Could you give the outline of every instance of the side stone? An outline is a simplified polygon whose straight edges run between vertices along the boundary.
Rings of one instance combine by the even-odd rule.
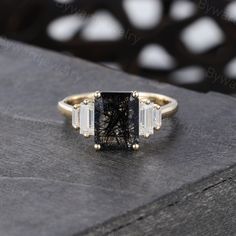
[[[162,120],[161,112],[156,105],[156,104],[153,103],[147,104],[146,103],[141,101],[139,107],[140,105],[139,114],[139,128],[140,126],[139,134],[144,136],[148,136],[154,134],[154,128],[159,129],[160,129]]]
[[[79,108],[73,108],[72,111],[72,126],[76,129],[78,129],[80,126],[80,112]]]
[[[84,135],[85,136],[94,135],[94,103],[91,102],[87,104],[81,103],[80,108],[80,134]]]

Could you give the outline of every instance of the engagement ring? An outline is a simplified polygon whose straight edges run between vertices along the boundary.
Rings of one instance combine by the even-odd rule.
[[[58,107],[61,113],[72,120],[72,125],[75,129],[79,129],[81,134],[87,137],[94,136],[95,145],[94,146],[96,150],[109,150],[113,149],[134,150],[138,150],[139,146],[140,136],[147,138],[154,133],[154,130],[160,130],[162,123],[162,119],[173,115],[177,110],[178,104],[176,100],[167,96],[155,93],[137,92],[98,92],[74,95],[67,97],[58,103]]]

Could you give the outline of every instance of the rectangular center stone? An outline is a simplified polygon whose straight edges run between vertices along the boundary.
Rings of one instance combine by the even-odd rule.
[[[133,97],[131,92],[102,92],[100,97],[95,99],[95,143],[101,145],[101,149],[105,150],[108,149],[124,149],[131,150],[133,145],[139,143],[139,99]]]

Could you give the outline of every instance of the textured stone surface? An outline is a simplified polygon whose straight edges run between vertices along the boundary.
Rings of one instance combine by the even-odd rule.
[[[119,149],[124,150],[132,150],[132,146],[139,143],[139,99],[133,97],[131,92],[102,92],[100,97],[95,99],[95,143],[101,146],[102,151],[103,150]]]
[[[173,236],[187,236],[191,235],[204,236],[235,236],[236,230],[236,166],[219,174],[217,174],[194,185],[182,188],[174,193],[167,196],[161,199],[133,212],[125,217],[114,220],[105,224],[101,227],[97,228],[87,235],[96,235],[98,236],[102,234],[114,235],[121,235],[140,236],[144,235]]]
[[[218,182],[210,175],[219,173],[236,164],[236,121],[235,98],[215,93],[201,94],[171,86],[127,75],[121,72],[109,70],[80,60],[1,40],[0,42],[0,235],[7,236],[56,236],[88,234],[117,233],[116,235],[132,235],[135,226],[126,227],[133,219],[140,221],[140,226],[145,233],[145,226],[151,236],[155,230],[155,219],[158,219],[156,235],[175,235],[174,228],[181,235],[235,235],[235,203],[235,176],[224,177]],[[163,93],[178,99],[180,107],[174,119],[168,119],[163,122],[161,131],[147,140],[142,139],[140,152],[126,153],[121,151],[103,152],[94,152],[92,140],[85,139],[67,124],[57,111],[56,104],[60,100],[70,94],[97,90],[140,90]],[[147,225],[144,218],[148,215],[154,220]],[[192,196],[192,188],[200,194],[195,198],[188,198]],[[149,205],[154,207],[154,212],[148,210]],[[207,180],[199,185],[195,183],[203,180]],[[166,209],[164,213],[160,210],[160,206]],[[217,183],[217,188],[208,188]],[[201,226],[201,231],[197,231],[197,225]],[[173,205],[173,211],[167,210]],[[175,205],[176,201],[184,203]],[[166,224],[161,231],[160,226]],[[177,189],[182,189],[180,195]],[[190,231],[189,227],[196,230]],[[187,198],[190,200],[184,204]]]

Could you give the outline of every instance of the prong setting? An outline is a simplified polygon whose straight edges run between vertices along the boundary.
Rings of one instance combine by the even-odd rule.
[[[157,108],[155,109],[160,110],[161,107],[159,105],[155,104],[154,103],[154,108]]]
[[[139,143],[139,99],[133,97],[133,92],[101,92],[101,99],[95,99],[95,105],[94,103],[95,111],[95,143],[100,144],[103,150],[111,150],[118,149],[129,150],[133,150],[132,145],[138,143]]]
[[[94,147],[96,151],[99,151],[101,149],[101,145],[99,144],[95,144]]]
[[[139,150],[139,144],[133,144],[132,148],[134,148],[132,149],[136,151]]]
[[[129,93],[131,104],[135,100],[140,104],[138,109],[139,115],[139,131],[138,135],[144,136],[144,138],[148,138],[154,133],[154,129],[159,130],[161,126],[161,115],[160,106],[152,101],[148,98],[140,98],[138,91],[134,91]],[[118,94],[114,93],[102,93],[99,91],[94,92],[94,101],[86,97],[80,104],[76,104],[73,106],[74,112],[77,116],[76,120],[78,120],[78,115],[80,114],[80,125],[78,124],[75,126],[80,128],[80,132],[85,138],[89,138],[90,136],[95,134],[95,103],[99,104],[103,102],[104,99],[107,99],[106,96],[111,96],[114,100]],[[94,147],[96,150],[105,149],[103,144],[101,144],[99,139],[95,139],[95,143]],[[129,149],[134,150],[139,150],[139,143],[137,140],[133,140],[132,144],[129,147]],[[107,113],[110,117],[112,115],[111,111],[107,111]],[[122,107],[116,108],[120,111],[122,111]],[[118,96],[123,96],[122,92]],[[119,133],[115,134],[119,137]],[[106,149],[109,145],[105,145]],[[126,114],[124,111],[124,116]],[[108,100],[109,102],[112,100]],[[103,98],[99,99],[96,98]]]
[[[133,97],[135,98],[139,98],[139,93],[137,91],[133,91],[132,94]]]
[[[73,107],[76,111],[79,107],[79,104],[74,104]]]
[[[83,134],[85,138],[89,138],[91,136],[87,133],[85,133]]]
[[[95,98],[100,98],[101,96],[101,92],[100,91],[96,91],[94,95]]]
[[[88,105],[89,101],[88,99],[85,99],[83,102],[84,105]]]

